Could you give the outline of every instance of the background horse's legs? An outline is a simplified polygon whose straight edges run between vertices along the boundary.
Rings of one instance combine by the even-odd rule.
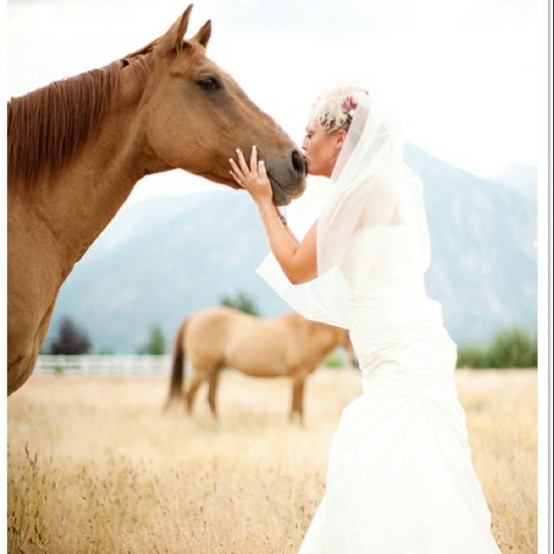
[[[220,368],[218,368],[210,375],[209,379],[208,402],[213,415],[215,420],[217,421],[216,398],[217,387],[219,378]]]
[[[193,406],[196,394],[200,385],[206,378],[206,372],[198,371],[197,372],[196,368],[186,395],[186,403],[187,411],[190,415],[192,412]]]
[[[304,386],[306,374],[304,372],[300,372],[293,377],[292,406],[290,416],[290,420],[294,421],[296,414],[299,423],[303,426],[303,402]]]

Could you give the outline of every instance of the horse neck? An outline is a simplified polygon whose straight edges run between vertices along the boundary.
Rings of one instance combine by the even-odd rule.
[[[133,155],[120,128],[111,122],[108,129],[101,131],[97,139],[86,145],[76,162],[62,172],[56,180],[41,187],[38,195],[43,197],[36,205],[41,212],[41,220],[46,222],[50,227],[53,235],[64,239],[60,243],[65,245],[65,256],[70,264],[76,262],[112,219],[129,195],[134,185],[141,176],[134,170]]]
[[[87,142],[76,159],[53,178],[43,178],[36,186],[29,199],[20,198],[24,203],[27,199],[26,210],[34,210],[37,219],[56,240],[63,276],[67,275],[74,265],[109,223],[128,197],[135,184],[146,172],[146,165],[135,123],[136,106],[129,104],[128,99],[116,98],[112,109],[103,122],[96,136]]]

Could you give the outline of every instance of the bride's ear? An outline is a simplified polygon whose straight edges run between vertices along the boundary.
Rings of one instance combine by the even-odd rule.
[[[337,131],[336,154],[338,155],[342,148],[346,139],[347,133],[346,129],[341,129]]]

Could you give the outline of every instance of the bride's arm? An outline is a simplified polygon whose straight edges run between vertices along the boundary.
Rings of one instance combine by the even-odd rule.
[[[293,241],[297,244],[299,244],[299,242],[288,226],[286,218],[282,215],[278,207],[274,206],[275,209],[278,216],[283,224],[283,226]]]
[[[314,224],[301,242],[297,240],[282,220],[279,212],[272,202],[272,192],[263,161],[258,162],[256,150],[254,146],[250,160],[250,167],[246,162],[241,151],[237,150],[238,165],[234,160],[230,160],[232,169],[231,174],[238,184],[250,193],[257,206],[272,251],[287,278],[294,284],[300,284],[314,279],[317,275],[316,244],[316,225]]]
[[[316,224],[313,225],[300,243],[281,221],[270,199],[269,201],[256,202],[268,238],[271,250],[289,281],[295,285],[304,283],[314,279],[317,275],[316,240]]]

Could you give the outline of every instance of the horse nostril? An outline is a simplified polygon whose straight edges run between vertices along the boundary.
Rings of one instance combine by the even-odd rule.
[[[302,155],[299,151],[295,149],[292,153],[291,157],[292,161],[292,165],[295,171],[300,174],[304,176],[305,170],[305,165],[304,160]]]

